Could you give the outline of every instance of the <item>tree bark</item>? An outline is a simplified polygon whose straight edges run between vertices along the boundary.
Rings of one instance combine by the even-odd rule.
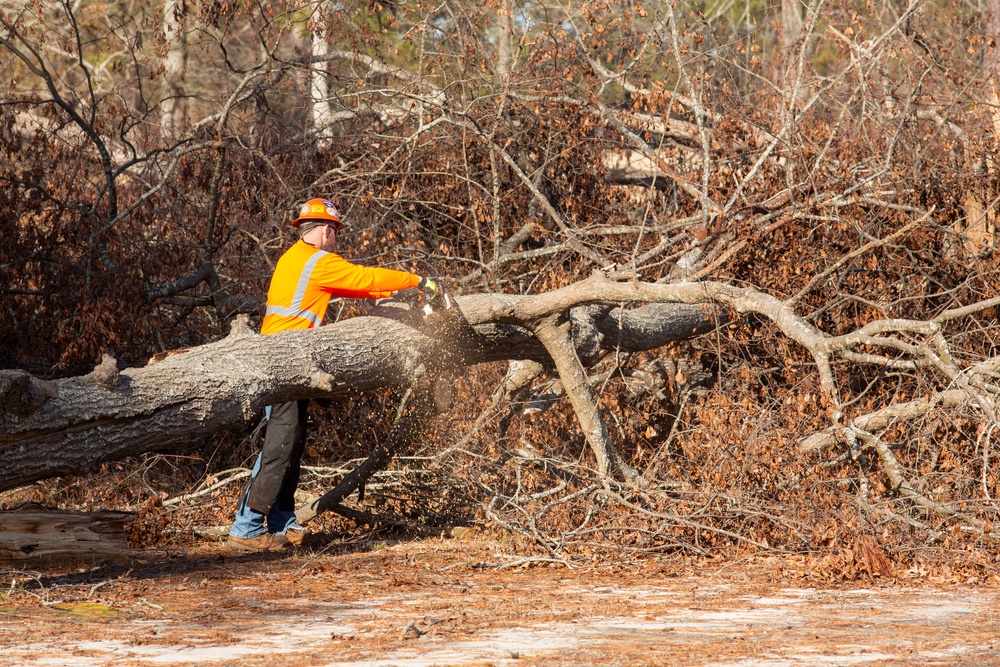
[[[187,61],[187,40],[184,28],[184,17],[186,10],[183,0],[164,0],[163,31],[168,50],[164,63],[165,70],[163,79],[166,85],[165,95],[161,103],[160,121],[162,134],[168,138],[174,138],[184,119],[185,104],[183,99],[184,87],[184,77]]]
[[[503,0],[498,11],[497,42],[497,56],[496,77],[498,86],[505,89],[509,84],[515,60],[514,49],[514,24],[513,11],[516,5],[510,0]]]
[[[590,390],[585,371],[572,341],[571,324],[567,319],[554,315],[542,320],[535,329],[536,336],[546,348],[555,365],[563,384],[564,389],[572,404],[585,437],[595,456],[598,472],[603,475],[607,475],[614,471],[612,467],[619,464],[619,458],[598,411],[596,402]]]
[[[578,321],[589,317],[590,326],[574,326],[573,345],[592,354],[594,349],[646,350],[712,330],[721,316],[715,310],[681,305],[651,305],[622,313],[611,306],[574,309],[582,295],[571,291],[541,303],[538,297],[494,294],[457,297],[455,310],[425,317],[399,302],[385,302],[366,315],[315,329],[260,336],[241,325],[223,340],[179,352],[142,368],[119,370],[110,357],[89,375],[46,382],[18,372],[6,383],[8,400],[0,419],[0,491],[45,478],[84,472],[101,463],[152,451],[169,451],[193,445],[227,429],[242,428],[267,405],[302,398],[344,396],[350,391],[392,386],[412,386],[423,379],[452,375],[469,365],[511,359],[531,359],[553,367],[552,360],[530,330],[532,322],[563,307]]]
[[[121,512],[103,512],[91,513],[60,511],[36,505],[31,505],[0,512],[0,564],[18,566],[72,561],[85,563],[123,559],[129,556],[125,523],[134,515]]]
[[[983,71],[986,78],[986,90],[988,106],[991,110],[991,127],[995,142],[1000,140],[1000,0],[988,0],[985,7],[985,38],[986,48],[983,64]],[[991,203],[984,193],[971,187],[965,196],[966,219],[960,230],[965,236],[964,247],[971,254],[978,254],[996,245],[996,227],[997,223],[996,202]],[[976,181],[986,181],[996,168],[993,160],[977,160],[973,157],[976,153],[966,140],[966,163],[970,172],[977,175]]]
[[[984,73],[988,80],[989,98],[992,111],[992,128],[995,139],[1000,140],[1000,0],[987,0],[985,7],[985,39],[986,49],[983,61],[983,67]]]
[[[791,55],[790,51],[794,46],[801,36],[803,29],[803,20],[801,10],[801,4],[800,0],[781,0],[781,16],[780,45],[785,57],[790,59]]]
[[[320,0],[317,4],[312,23],[311,53],[313,57],[313,62],[310,74],[311,114],[311,125],[319,145],[324,146],[329,145],[329,136],[333,115],[330,101],[329,86],[329,64],[327,59],[330,49],[326,33],[327,19],[325,14],[326,10],[326,4],[325,0]]]

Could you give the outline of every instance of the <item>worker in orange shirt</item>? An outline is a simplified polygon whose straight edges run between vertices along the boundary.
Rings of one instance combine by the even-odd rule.
[[[312,199],[302,205],[298,217],[290,224],[298,230],[299,239],[278,261],[269,287],[265,316],[260,330],[263,335],[293,329],[314,328],[322,323],[329,301],[333,297],[376,298],[386,297],[398,290],[417,287],[433,300],[441,290],[435,280],[402,271],[366,267],[350,263],[335,253],[336,235],[344,226],[336,206],[326,199]],[[269,551],[292,545],[301,545],[307,534],[295,521],[295,491],[299,480],[301,456],[305,445],[308,399],[269,406],[264,446],[253,470],[250,483],[243,494],[227,543],[232,548],[243,551]]]

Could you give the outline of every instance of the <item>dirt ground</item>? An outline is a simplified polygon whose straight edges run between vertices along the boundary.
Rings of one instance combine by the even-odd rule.
[[[973,582],[928,582],[926,577],[902,574],[883,584],[873,581],[838,586],[818,585],[803,576],[795,559],[761,559],[717,565],[661,559],[630,567],[568,569],[562,566],[505,560],[502,546],[479,535],[464,539],[423,539],[390,544],[362,542],[267,555],[236,555],[219,544],[203,543],[188,549],[138,553],[128,564],[47,572],[2,571],[4,594],[0,606],[0,665],[37,666],[158,665],[281,666],[580,665],[681,665],[751,667],[838,665],[1000,665],[1000,589]]]

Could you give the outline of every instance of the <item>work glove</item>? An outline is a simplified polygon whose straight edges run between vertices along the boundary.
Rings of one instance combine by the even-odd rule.
[[[426,277],[422,277],[418,285],[418,289],[424,293],[428,301],[431,302],[439,298],[444,293],[438,281],[432,278]]]

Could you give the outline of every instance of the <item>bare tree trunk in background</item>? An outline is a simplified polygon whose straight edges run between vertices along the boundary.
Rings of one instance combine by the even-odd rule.
[[[311,124],[319,145],[324,145],[328,143],[332,115],[329,97],[328,62],[326,58],[330,50],[326,35],[327,19],[325,13],[327,2],[320,0],[317,4],[312,20],[312,48],[311,53],[314,59],[311,69],[311,84],[310,88],[311,102]]]
[[[785,100],[782,109],[782,131],[791,144],[796,131],[796,111],[803,99],[805,91],[801,85],[800,70],[802,52],[799,41],[803,39],[804,22],[802,16],[802,0],[781,0],[781,26],[779,34],[780,55],[777,60],[778,68],[776,81],[782,91]],[[793,193],[795,181],[795,160],[784,158],[779,160],[784,167],[788,191]]]
[[[184,0],[164,0],[163,31],[168,50],[164,63],[165,71],[164,76],[166,87],[165,93],[161,102],[160,121],[162,134],[166,137],[174,137],[185,119],[186,106],[183,99],[184,89],[184,79],[187,63],[187,42],[184,27],[184,18],[186,11]]]
[[[508,84],[514,64],[513,43],[513,31],[514,25],[513,14],[514,4],[512,0],[503,0],[499,16],[498,29],[496,78],[499,85],[504,86]]]
[[[985,27],[986,33],[985,37],[986,49],[984,59],[984,71],[989,80],[990,103],[992,107],[992,128],[995,139],[1000,142],[1000,0],[985,0]]]
[[[987,79],[986,86],[987,102],[991,109],[992,122],[991,126],[995,143],[1000,146],[1000,0],[987,0],[984,7],[985,17],[985,52],[983,66],[983,72]],[[965,234],[965,247],[967,252],[977,254],[995,244],[996,215],[995,206],[990,206],[990,197],[978,190],[969,190],[965,196],[966,219],[959,230]],[[975,180],[980,181],[997,168],[990,160],[979,161],[974,158],[977,153],[970,145],[965,149],[967,166],[969,173],[982,177]]]
[[[781,16],[780,47],[786,59],[790,57],[790,50],[795,44],[801,36],[803,28],[802,7],[800,0],[781,0]]]
[[[996,222],[995,204],[991,205],[992,197],[976,185],[985,181],[987,176],[993,173],[996,167],[975,145],[976,135],[961,134],[966,172],[974,177],[966,187],[963,197],[965,217],[956,221],[953,228],[964,237],[962,246],[966,253],[976,255],[994,245]],[[983,9],[985,50],[983,64],[985,102],[991,109],[991,127],[995,143],[1000,144],[1000,77],[1000,7],[1000,0],[986,0]]]

